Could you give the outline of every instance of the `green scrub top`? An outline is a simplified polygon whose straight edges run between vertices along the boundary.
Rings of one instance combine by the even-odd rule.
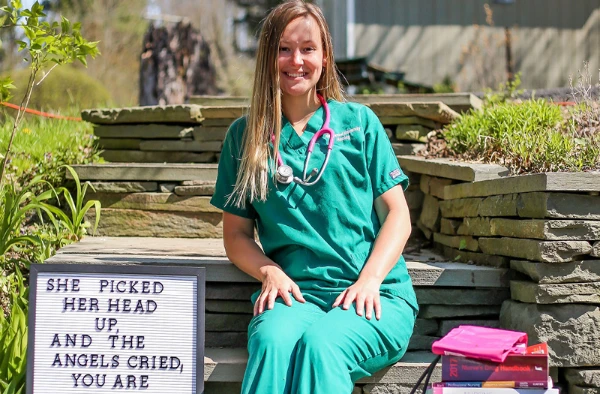
[[[396,185],[408,186],[408,179],[401,169],[382,124],[369,107],[355,103],[343,103],[331,100],[327,103],[331,112],[330,127],[335,132],[335,140],[328,164],[321,178],[315,185],[305,186],[294,183],[287,185],[277,183],[271,173],[267,201],[247,202],[245,208],[241,209],[226,201],[234,188],[239,166],[243,136],[246,126],[246,117],[238,118],[231,126],[227,134],[220,158],[215,192],[211,200],[213,205],[227,212],[256,221],[259,238],[265,254],[282,267],[284,271],[304,291],[340,292],[356,281],[374,245],[375,239],[381,226],[374,208],[374,199]],[[299,136],[287,119],[283,118],[279,150],[284,163],[292,167],[294,175],[301,178],[309,141],[322,127],[325,116],[322,106],[311,117],[303,134]],[[380,291],[401,297],[418,311],[416,298],[404,259],[400,257],[397,263],[384,280]],[[328,135],[318,139],[311,156],[307,173],[316,167],[320,172],[327,150]]]

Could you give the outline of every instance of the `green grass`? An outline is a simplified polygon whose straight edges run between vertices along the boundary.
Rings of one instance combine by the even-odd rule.
[[[7,167],[7,173],[11,179],[15,181],[24,182],[36,175],[43,175],[45,179],[55,186],[60,186],[64,178],[65,169],[58,168],[64,164],[83,164],[100,161],[90,123],[46,118],[31,115],[27,115],[21,123],[15,137],[9,163]],[[9,141],[14,119],[8,111],[0,128],[0,154],[4,155]],[[79,111],[74,109],[63,115],[72,116],[77,116]]]
[[[505,102],[484,107],[482,111],[472,111],[446,128],[444,135],[450,153],[466,159],[497,163],[507,166],[515,174],[530,172],[577,171],[600,168],[600,134],[589,135],[583,138],[578,133],[579,126],[572,120],[571,115],[560,107],[542,100],[528,100],[521,103]]]

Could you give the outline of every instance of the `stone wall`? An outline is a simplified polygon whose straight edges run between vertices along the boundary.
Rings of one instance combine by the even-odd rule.
[[[101,155],[107,162],[170,163],[217,163],[228,126],[237,118],[247,114],[247,106],[243,100],[213,99],[208,105],[180,105],[86,110],[82,112],[82,118],[94,124],[94,133],[98,140],[99,147],[103,149]],[[428,133],[443,126],[460,115],[442,101],[422,102],[405,102],[400,98],[387,97],[380,102],[372,102],[366,99],[362,99],[380,118],[392,142],[397,155],[411,155],[422,149]],[[459,109],[471,108],[478,103],[471,94],[438,98],[438,100],[446,99]]]
[[[420,175],[419,184],[423,197],[417,225],[427,239],[448,258],[466,263],[498,267],[510,267],[512,275],[510,283],[511,299],[503,303],[500,313],[500,325],[504,328],[527,332],[530,343],[547,342],[549,346],[551,365],[559,368],[560,377],[569,388],[569,393],[600,392],[600,259],[600,173],[553,173],[507,177],[501,167],[459,164],[446,160],[425,160],[403,156],[399,161],[414,179]]]

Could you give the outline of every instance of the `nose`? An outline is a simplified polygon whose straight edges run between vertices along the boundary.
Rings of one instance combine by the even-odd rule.
[[[299,65],[303,64],[303,61],[301,51],[297,49],[298,50],[294,50],[292,54],[292,63],[295,65]]]

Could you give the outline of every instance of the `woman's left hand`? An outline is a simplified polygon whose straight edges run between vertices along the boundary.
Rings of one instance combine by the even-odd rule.
[[[363,279],[359,278],[355,283],[343,291],[336,299],[332,307],[334,308],[341,305],[343,309],[348,310],[352,303],[356,302],[356,312],[358,316],[364,316],[369,320],[371,319],[373,310],[375,311],[375,317],[378,321],[381,316],[380,287],[381,283],[374,279]]]

